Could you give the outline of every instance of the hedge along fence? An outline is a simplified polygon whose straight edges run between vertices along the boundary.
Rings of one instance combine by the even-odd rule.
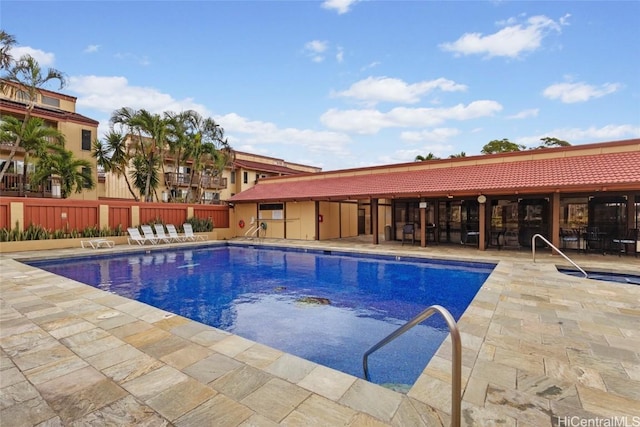
[[[154,203],[144,203],[132,201],[92,200],[11,198],[3,197],[0,201],[0,227],[6,234],[30,231],[20,236],[42,236],[46,234],[62,238],[110,234],[117,235],[128,227],[155,222],[172,223],[179,227],[188,220],[193,223],[211,224],[216,228],[229,228],[229,208],[225,205],[201,205]]]

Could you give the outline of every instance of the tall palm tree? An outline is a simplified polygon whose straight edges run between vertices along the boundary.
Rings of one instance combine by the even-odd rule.
[[[178,113],[172,112],[164,112],[167,119],[167,138],[168,152],[174,159],[174,164],[173,169],[177,175],[186,160],[184,154],[189,144],[191,132],[191,119],[192,109]],[[178,175],[171,183],[172,195],[177,192],[178,180]],[[174,201],[172,196],[170,200]]]
[[[224,129],[211,118],[204,118],[193,110],[190,115],[192,130],[193,133],[185,151],[185,157],[191,160],[192,164],[190,180],[190,188],[192,188],[194,178],[200,177],[206,170],[211,177],[219,176],[229,160],[230,147],[226,139],[224,139]],[[190,201],[200,201],[202,190],[202,180],[199,178],[195,194],[190,194]]]
[[[62,89],[66,83],[66,77],[59,71],[51,68],[44,72],[37,61],[29,55],[24,55],[9,67],[7,74],[3,76],[5,85],[3,89],[8,88],[11,93],[20,94],[21,99],[27,103],[23,124],[26,127],[39,96],[42,87],[53,80],[58,80],[60,84],[59,89]],[[21,136],[24,132],[19,132],[16,139],[12,143],[12,148],[8,158],[5,162],[0,174],[0,181],[2,180],[22,142]]]
[[[105,141],[95,140],[93,144],[92,155],[96,160],[97,165],[102,168],[105,172],[109,172],[113,173],[118,177],[123,177],[126,183],[128,189],[134,200],[138,201],[139,198],[132,188],[126,172],[130,162],[131,157],[125,136],[112,130],[106,136]]]
[[[145,183],[142,193],[144,201],[153,201],[153,191],[158,186],[157,171],[155,170],[160,164],[163,168],[162,162],[164,157],[164,150],[166,142],[167,128],[167,121],[161,116],[157,114],[153,114],[146,110],[134,110],[128,107],[124,107],[112,113],[111,120],[112,125],[120,125],[127,129],[129,133],[134,135],[134,143],[135,157],[134,167],[141,166],[141,158],[147,164],[137,172],[138,180],[144,171],[148,172],[144,178]]]
[[[35,184],[40,184],[47,179],[55,176],[60,179],[61,189],[61,198],[68,198],[75,189],[75,193],[81,193],[85,188],[90,189],[95,188],[95,183],[91,168],[91,164],[88,160],[74,158],[72,152],[60,147],[42,156],[33,175],[32,179]]]

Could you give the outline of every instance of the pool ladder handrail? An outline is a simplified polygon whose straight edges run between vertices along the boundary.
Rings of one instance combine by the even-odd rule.
[[[585,278],[588,278],[588,273],[579,266],[559,249],[550,242],[550,241],[540,234],[534,234],[531,239],[532,245],[532,256],[534,264],[535,262],[535,238],[539,238],[544,241],[547,245],[551,246],[554,250],[568,261],[574,266],[583,274],[584,274]]]
[[[461,413],[461,363],[462,359],[461,350],[461,342],[460,333],[455,320],[448,310],[441,306],[437,305],[432,305],[410,320],[373,346],[363,354],[363,364],[365,380],[370,381],[368,366],[368,356],[384,346],[407,331],[430,317],[437,312],[441,314],[448,326],[451,337],[452,345],[452,384],[451,407],[451,426],[456,427],[460,427]]]

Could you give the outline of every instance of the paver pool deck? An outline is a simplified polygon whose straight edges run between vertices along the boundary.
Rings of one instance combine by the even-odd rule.
[[[181,426],[446,426],[450,424],[451,384],[451,344],[448,338],[406,395],[170,313],[22,264],[19,260],[140,250],[125,244],[113,248],[57,250],[0,254],[0,426],[110,425]],[[442,245],[423,248],[391,242],[374,245],[358,239],[315,242],[266,240],[277,245],[462,260],[497,262],[495,269],[458,322],[463,346],[462,376],[463,380],[462,426],[640,426],[640,285],[607,282],[574,277],[558,272],[555,265],[570,266],[562,257],[538,250],[534,264],[530,251],[480,251],[470,248]],[[640,275],[640,259],[628,256],[568,253],[585,270],[619,272]]]

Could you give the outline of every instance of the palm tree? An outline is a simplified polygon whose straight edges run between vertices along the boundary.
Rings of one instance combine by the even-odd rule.
[[[192,134],[188,141],[184,155],[188,159],[192,161],[190,180],[190,188],[192,188],[193,182],[195,177],[201,177],[205,171],[210,176],[214,177],[220,175],[227,164],[229,160],[230,147],[226,139],[224,139],[224,129],[211,118],[204,118],[195,111],[189,112]],[[199,179],[195,193],[189,195],[190,201],[201,201],[202,179]]]
[[[105,172],[112,172],[118,177],[123,177],[129,191],[137,202],[139,198],[132,188],[126,172],[130,162],[131,156],[127,145],[126,138],[123,134],[111,130],[106,136],[105,141],[95,140],[93,144],[92,156],[96,159],[97,165],[102,168]]]
[[[8,86],[10,93],[20,94],[21,99],[27,103],[23,124],[26,127],[36,103],[42,87],[49,82],[53,80],[57,80],[61,83],[59,89],[62,89],[66,83],[66,78],[60,71],[53,69],[49,69],[44,73],[37,61],[29,55],[24,55],[9,67],[7,73],[4,77],[4,83],[3,90]],[[17,150],[22,144],[22,138],[23,131],[16,133],[16,139],[12,141],[12,148],[8,158],[5,162],[0,174],[0,181],[1,181],[9,167],[15,155]]]
[[[153,190],[157,187],[158,183],[157,170],[155,170],[164,158],[164,148],[166,143],[167,127],[167,120],[157,114],[153,114],[143,109],[137,111],[128,107],[124,107],[112,113],[111,120],[112,126],[116,125],[120,125],[127,129],[129,134],[133,134],[134,138],[135,161],[133,167],[140,167],[136,174],[136,179],[144,179],[145,184],[141,192],[145,201],[153,201]],[[146,163],[143,168],[141,163],[142,159]],[[146,171],[148,171],[144,177],[141,174]]]
[[[59,147],[64,147],[65,141],[65,136],[58,129],[47,126],[43,119],[39,118],[31,118],[24,122],[13,116],[4,116],[0,125],[0,142],[11,144],[20,139],[21,143],[21,147],[25,150],[23,176],[23,183],[27,183],[27,167],[29,156],[40,158],[44,157],[50,150],[54,150]]]
[[[91,168],[91,163],[86,160],[73,158],[73,153],[61,147],[57,147],[56,149],[43,155],[39,162],[33,175],[32,180],[35,184],[39,184],[52,177],[56,176],[60,179],[61,189],[61,198],[68,198],[72,192],[81,193],[85,188],[90,189],[96,187]]]
[[[191,124],[191,118],[192,110],[179,113],[169,112],[164,113],[167,120],[167,141],[169,154],[173,156],[174,160],[174,172],[178,174],[182,165],[185,160],[184,153],[189,144]],[[177,193],[178,178],[177,174],[176,177],[171,183],[171,199],[173,202],[173,194]]]
[[[466,153],[463,151],[457,154],[453,154],[448,157],[450,158],[461,158],[466,157]]]
[[[13,61],[13,57],[10,53],[10,51],[16,42],[15,37],[7,33],[3,30],[0,30],[0,69],[8,69]]]

